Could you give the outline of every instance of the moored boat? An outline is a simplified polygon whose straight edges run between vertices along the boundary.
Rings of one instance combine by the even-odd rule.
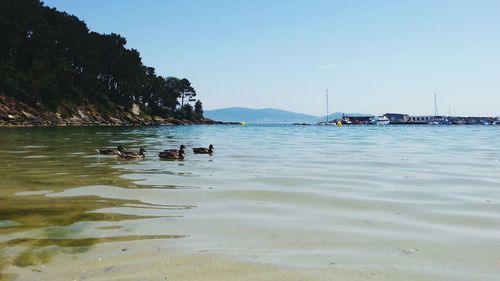
[[[390,120],[385,116],[377,116],[373,118],[370,123],[376,125],[386,125],[390,123]]]

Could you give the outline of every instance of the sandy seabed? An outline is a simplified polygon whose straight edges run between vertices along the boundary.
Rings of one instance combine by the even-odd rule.
[[[30,281],[37,280],[136,280],[219,280],[224,281],[249,280],[299,280],[304,281],[313,280],[428,280],[423,276],[418,276],[404,272],[377,271],[360,268],[350,268],[339,266],[333,263],[329,267],[305,268],[288,267],[242,261],[238,259],[206,252],[187,253],[174,249],[161,240],[107,243],[94,246],[90,251],[74,254],[58,254],[47,264],[22,267],[10,266],[4,269],[4,280]]]

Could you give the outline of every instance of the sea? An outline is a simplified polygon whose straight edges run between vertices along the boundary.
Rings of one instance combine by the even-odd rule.
[[[0,136],[0,280],[414,280],[489,280],[500,280],[500,126],[379,126],[201,125],[116,128],[100,127],[62,128],[1,128]],[[145,160],[128,160],[98,154],[95,149],[114,148],[121,144],[131,150],[146,149]],[[188,147],[184,161],[161,161],[156,154],[165,149],[178,148],[182,143]],[[216,151],[211,155],[192,154],[191,147],[206,147],[212,143]]]

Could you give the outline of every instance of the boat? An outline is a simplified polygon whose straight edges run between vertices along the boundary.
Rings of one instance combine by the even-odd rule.
[[[375,116],[370,122],[371,124],[378,125],[386,125],[390,123],[390,120],[385,116]]]
[[[441,116],[434,116],[428,123],[428,125],[450,125],[452,124],[447,117]]]

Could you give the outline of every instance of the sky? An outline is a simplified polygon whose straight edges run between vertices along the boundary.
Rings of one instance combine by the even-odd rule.
[[[468,116],[487,115],[500,116],[500,1],[494,0],[302,0],[86,0],[45,0],[45,4],[78,17],[92,30],[101,33],[117,33],[127,38],[127,47],[139,50],[144,64],[155,68],[159,75],[187,78],[191,81],[206,110],[227,107],[275,108],[316,115],[324,115],[326,111],[325,91],[329,91],[329,111],[369,113],[401,112],[416,115],[430,115],[434,113],[434,94],[436,93],[439,113]]]

